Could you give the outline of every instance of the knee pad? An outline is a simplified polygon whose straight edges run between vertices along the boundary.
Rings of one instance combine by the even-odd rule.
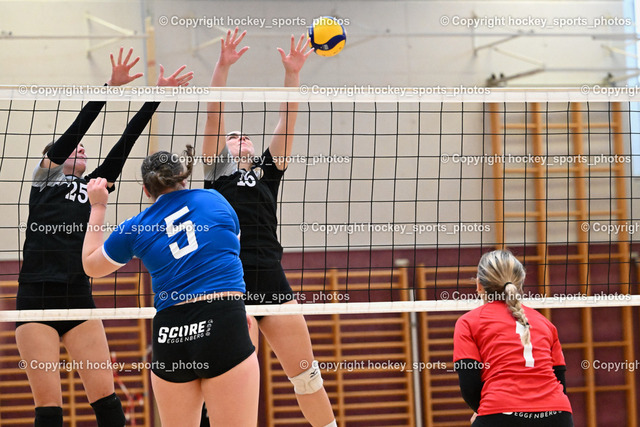
[[[302,395],[314,393],[322,388],[323,384],[318,362],[315,359],[309,369],[294,377],[289,379],[294,386],[295,393]]]
[[[61,407],[35,407],[35,416],[34,427],[63,427],[63,411]]]
[[[98,427],[121,427],[125,426],[126,420],[120,399],[113,393],[94,402],[91,405],[95,413]]]

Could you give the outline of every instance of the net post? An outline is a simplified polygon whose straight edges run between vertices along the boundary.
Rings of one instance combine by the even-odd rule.
[[[504,221],[504,192],[503,188],[504,182],[504,172],[505,166],[503,162],[494,162],[493,166],[494,202],[496,236],[496,246],[499,248],[505,248]],[[497,103],[489,103],[491,130],[491,139],[493,155],[499,158],[504,156],[504,150],[500,143],[500,138],[502,130],[499,120],[499,108]]]

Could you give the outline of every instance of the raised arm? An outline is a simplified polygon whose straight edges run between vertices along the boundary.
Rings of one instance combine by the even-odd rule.
[[[278,169],[282,170],[286,169],[288,163],[287,159],[291,155],[295,124],[297,117],[298,103],[294,102],[282,103],[280,107],[279,121],[276,127],[271,141],[269,147],[270,152],[274,159],[274,163]],[[300,82],[300,72],[307,58],[313,52],[312,48],[305,53],[307,44],[305,35],[301,36],[296,47],[295,42],[295,38],[292,34],[291,41],[290,51],[288,55],[280,47],[278,50],[281,56],[285,72],[284,87],[298,87]]]
[[[107,259],[102,252],[101,248],[103,244],[103,228],[108,200],[107,181],[103,178],[92,179],[88,184],[87,190],[91,206],[91,212],[85,235],[82,253],[82,261],[84,270],[87,275],[91,277],[103,277],[117,270],[118,267]]]
[[[221,38],[221,49],[219,58],[215,66],[211,82],[211,87],[225,87],[227,83],[227,79],[230,67],[250,48],[247,45],[238,51],[236,49],[246,34],[246,30],[238,37],[238,28],[236,27],[234,32],[228,31],[226,38]],[[210,157],[218,155],[222,152],[226,142],[225,135],[223,112],[223,103],[219,102],[209,102],[207,106],[207,118],[205,126],[205,133],[203,141],[203,157]]]
[[[110,151],[102,163],[97,169],[87,176],[87,178],[95,178],[99,177],[106,178],[109,187],[113,186],[121,172],[128,157],[135,143],[149,122],[160,103],[158,102],[146,102],[130,121],[119,140]],[[164,67],[160,64],[160,71],[157,86],[170,86],[174,87],[183,86],[187,86],[189,81],[193,78],[193,72],[189,72],[181,75],[180,73],[186,68],[185,64],[168,77],[164,77]]]
[[[96,118],[106,102],[104,101],[91,101],[86,104],[80,112],[76,119],[57,141],[49,149],[46,156],[40,163],[40,168],[46,168],[55,167],[63,164],[66,160],[76,148]],[[112,74],[107,84],[111,86],[119,86],[130,82],[142,76],[142,73],[130,75],[131,68],[141,59],[137,56],[130,64],[129,61],[134,49],[130,49],[124,60],[122,59],[123,53],[123,49],[121,46],[116,64],[113,54],[110,54],[112,69]]]

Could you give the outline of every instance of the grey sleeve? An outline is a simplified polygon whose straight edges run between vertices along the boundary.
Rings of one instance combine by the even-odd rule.
[[[213,182],[222,176],[232,175],[237,169],[237,165],[230,155],[228,148],[225,146],[219,155],[212,158],[211,161],[206,161],[203,163],[204,167],[204,180]]]
[[[40,165],[42,161],[40,161],[36,167],[33,173],[32,178],[32,186],[40,187],[41,188],[47,185],[54,185],[66,181],[63,171],[63,164],[55,167],[42,168]]]

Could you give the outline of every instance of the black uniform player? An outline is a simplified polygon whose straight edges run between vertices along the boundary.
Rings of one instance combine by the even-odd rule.
[[[282,248],[277,237],[277,220],[276,209],[278,189],[284,172],[276,167],[269,149],[253,162],[248,170],[239,169],[225,145],[215,165],[206,165],[205,188],[214,188],[224,195],[234,208],[242,224],[241,243],[241,257],[244,267],[247,290],[245,298],[247,304],[280,304],[294,300],[294,295],[281,268]],[[229,141],[243,139],[246,145],[250,139],[237,133],[231,133],[226,137]]]
[[[115,182],[134,143],[149,121],[159,104],[155,103],[145,103],[126,128],[121,138],[98,168],[84,177],[80,177],[86,166],[85,148],[79,142],[106,103],[93,101],[86,104],[72,125],[57,141],[46,146],[43,152],[46,157],[34,170],[29,201],[30,208],[23,251],[23,262],[19,278],[18,309],[94,308],[89,281],[83,270],[81,260],[78,256],[81,251],[90,211],[87,192],[87,181],[96,177],[105,177],[111,183]],[[53,321],[44,323],[55,329],[60,337],[83,321]],[[43,166],[46,159],[50,165]]]
[[[297,103],[283,103],[280,108],[280,117],[269,146],[262,156],[256,160],[252,140],[240,132],[225,134],[221,103],[209,103],[203,148],[205,163],[205,187],[218,189],[237,212],[241,229],[241,257],[247,289],[245,304],[297,304],[281,265],[282,248],[276,234],[277,220],[276,209],[278,188],[290,156],[298,107]],[[314,426],[335,426],[335,420],[329,399],[324,388],[318,365],[314,359],[310,337],[303,315],[269,316],[258,319],[259,330],[265,335],[291,381],[300,407],[306,419]],[[242,56],[248,48],[236,49],[246,32],[239,36],[237,27],[233,35],[230,30],[221,44],[221,53],[213,74],[211,87],[225,87],[230,66]],[[299,73],[312,49],[306,52],[305,36],[300,37],[297,46],[292,35],[289,55],[278,47],[285,70],[285,87],[299,87]],[[254,321],[250,328],[254,345],[258,344],[258,331]]]
[[[99,167],[83,179],[87,158],[81,140],[106,102],[88,102],[74,122],[59,139],[45,147],[43,158],[34,171],[30,200],[29,216],[23,254],[23,264],[20,272],[17,305],[18,310],[46,309],[95,308],[88,278],[83,271],[81,257],[82,245],[91,209],[87,192],[87,178],[105,176],[112,188],[136,140],[149,121],[159,103],[146,103],[130,122],[122,136]],[[61,339],[75,363],[96,416],[98,426],[124,426],[125,419],[121,404],[114,392],[112,369],[94,369],[95,364],[104,364],[111,359],[102,322],[98,319],[84,321],[27,322],[17,324],[16,339],[21,358],[27,362],[26,368],[36,407],[35,426],[63,426],[61,384],[58,370],[39,369],[45,362],[57,367],[59,360],[59,343]],[[112,76],[108,85],[125,84],[143,75],[130,76],[129,71],[138,62],[138,58],[129,63],[132,51],[122,60],[123,48],[116,63],[112,55]],[[164,79],[162,71],[157,85],[186,85],[192,74],[177,76],[184,67],[170,77]]]

